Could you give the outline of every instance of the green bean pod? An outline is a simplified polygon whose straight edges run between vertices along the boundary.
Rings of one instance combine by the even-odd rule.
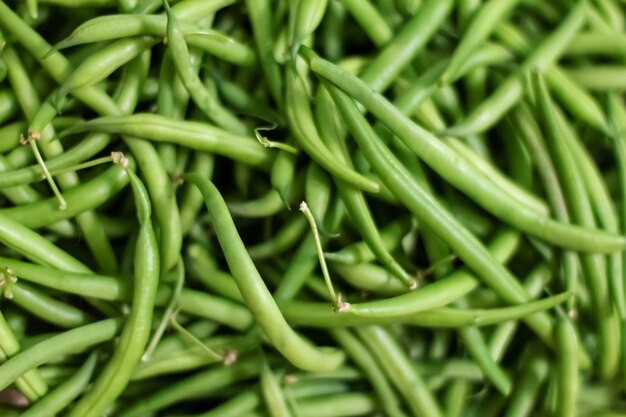
[[[320,370],[328,370],[336,368],[345,358],[341,352],[332,350],[326,351],[314,348],[291,329],[280,312],[258,273],[256,268],[248,255],[225,204],[219,192],[211,182],[195,174],[189,174],[184,178],[199,187],[204,197],[209,212],[211,216],[221,245],[233,276],[247,305],[250,309],[257,322],[274,346],[289,360],[295,365],[303,369]]]

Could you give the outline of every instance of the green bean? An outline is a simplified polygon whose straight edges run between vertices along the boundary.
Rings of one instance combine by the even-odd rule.
[[[415,284],[415,279],[405,271],[385,248],[372,215],[365,199],[360,191],[338,180],[336,184],[341,198],[354,224],[380,262],[408,287],[412,288]],[[339,128],[332,112],[334,107],[330,97],[321,89],[318,94],[318,101],[317,112],[321,135],[325,138],[331,152],[335,153],[350,169],[351,165],[346,147],[342,143],[337,133]]]
[[[247,254],[224,202],[219,192],[211,182],[195,174],[190,174],[184,177],[197,186],[203,195],[223,251],[232,274],[247,305],[250,309],[257,322],[273,345],[293,364],[304,369],[328,370],[336,368],[343,360],[343,356],[340,352],[319,350],[313,347],[296,334],[288,325],[261,279],[256,268]]]
[[[96,53],[91,55],[77,68],[66,79],[60,87],[57,98],[58,102],[68,92],[87,86],[93,85],[104,79],[116,70],[156,44],[158,41],[148,37],[132,38],[119,40],[107,46]]]
[[[182,27],[173,13],[167,1],[164,1],[165,10],[167,15],[167,37],[168,47],[172,52],[171,54],[178,74],[193,100],[208,118],[213,121],[219,126],[223,128],[239,134],[245,134],[248,130],[244,124],[221,105],[213,95],[207,90],[190,63],[190,57],[188,48],[182,32]]]
[[[104,173],[90,181],[77,186],[64,193],[64,197],[69,207],[65,210],[57,210],[57,202],[55,198],[39,201],[13,208],[1,209],[0,213],[9,219],[31,228],[35,228],[52,224],[64,219],[69,219],[85,211],[93,209],[103,204],[123,188],[128,182],[128,178],[125,172],[117,166],[113,166]]]
[[[307,400],[303,400],[297,403],[303,417],[345,417],[353,415],[371,415],[376,408],[376,404],[368,394],[355,392],[342,394],[330,395],[319,398]]]
[[[455,50],[445,71],[441,77],[440,82],[443,85],[448,84],[472,52],[482,46],[485,40],[489,37],[490,33],[501,20],[506,19],[507,15],[517,6],[520,0],[491,0],[482,5],[472,18],[465,31],[463,38]]]
[[[384,328],[375,326],[359,327],[357,332],[361,338],[372,352],[387,376],[400,392],[415,415],[438,416],[443,415],[434,396],[427,388],[420,374],[412,367],[409,359],[396,340]]]
[[[0,241],[7,246],[12,248],[23,254],[27,258],[42,264],[73,272],[89,272],[89,269],[82,263],[35,232],[1,214],[0,215]]]
[[[261,401],[259,394],[255,391],[251,390],[247,390],[223,402],[206,412],[195,415],[195,417],[237,417],[253,411],[260,405]]]
[[[475,180],[474,170],[463,162],[453,157],[448,147],[398,112],[382,96],[374,94],[359,80],[329,63],[315,56],[309,50],[303,50],[313,71],[339,86],[364,105],[385,123],[419,156],[441,176],[477,201],[481,206],[497,216],[503,221],[513,225],[528,233],[546,240],[553,244],[581,251],[609,251],[616,250],[625,243],[621,237],[591,229],[591,230],[559,223],[548,218],[537,216],[516,204],[512,204],[511,200],[494,191],[493,187]]]
[[[622,33],[607,33],[599,32],[583,32],[574,36],[564,53],[573,56],[594,56],[596,55],[612,57],[622,57],[626,51],[626,36]]]
[[[521,72],[515,72],[503,81],[494,93],[473,110],[462,122],[446,130],[447,134],[454,136],[465,136],[472,133],[479,133],[485,131],[501,118],[504,113],[520,100],[523,90]],[[569,13],[559,26],[534,49],[526,58],[521,67],[523,71],[531,68],[546,69],[552,64],[569,43],[571,39],[578,31],[585,21],[585,9],[584,2],[579,2]]]
[[[623,90],[626,85],[626,72],[625,68],[621,66],[597,65],[597,66],[572,69],[565,69],[567,75],[586,89],[594,91],[606,91]]]
[[[384,317],[364,317],[347,314],[334,313],[328,305],[323,303],[296,301],[290,301],[281,307],[287,320],[295,326],[304,326],[322,328],[327,328],[377,324],[404,323],[422,327],[435,327],[454,328],[471,325],[486,326],[521,319],[528,315],[551,308],[565,301],[573,295],[569,293],[562,293],[554,296],[510,307],[487,309],[459,309],[443,307],[408,316]]]
[[[117,39],[144,36],[151,36],[161,38],[166,37],[167,17],[163,15],[114,14],[110,15],[98,16],[85,22],[73,30],[71,34],[53,47],[58,50],[79,45]],[[186,36],[192,33],[200,28],[186,20],[181,23]],[[199,20],[203,17],[211,15],[214,7],[209,7],[194,16],[191,20]],[[213,1],[213,6],[220,7],[234,1]],[[172,10],[175,16],[181,16],[177,11],[177,6],[173,6]],[[195,46],[193,42],[187,37],[188,44]],[[205,33],[218,33],[208,29]]]
[[[194,187],[182,185],[183,187],[180,204],[180,216],[181,227],[183,235],[187,234],[190,230],[196,217],[202,207],[203,199],[199,191]],[[208,153],[200,152],[196,152],[188,172],[196,172],[206,177],[211,178],[214,168],[214,157]]]
[[[15,382],[15,386],[31,401],[35,401],[46,394],[48,386],[38,369],[33,369],[24,372],[22,376],[18,377]],[[9,357],[18,353],[21,347],[13,331],[9,325],[1,311],[0,312],[0,363],[5,362]]]
[[[555,167],[549,154],[538,126],[525,106],[519,106],[513,115],[519,134],[531,153],[535,162],[538,172],[542,179],[543,186],[547,195],[548,201],[557,220],[566,223],[570,223],[570,217],[562,190]],[[563,263],[563,272],[565,287],[572,292],[576,291],[578,276],[577,255],[570,251],[564,251],[562,255]],[[574,307],[575,298],[572,298],[572,303],[568,306],[570,310]]]
[[[474,326],[459,327],[459,332],[460,338],[466,350],[480,368],[485,376],[494,386],[499,392],[506,396],[510,395],[512,387],[512,382],[505,372],[491,356],[489,350],[481,333],[478,327]],[[458,302],[456,304],[465,307],[466,303]]]
[[[261,147],[251,138],[231,133],[221,129],[202,123],[191,121],[178,121],[154,114],[136,113],[130,116],[115,116],[101,117],[78,125],[65,131],[64,135],[73,134],[91,130],[109,133],[116,133],[159,142],[173,143],[203,151],[220,154],[251,165],[266,165],[272,156]]]
[[[245,0],[247,10],[260,63],[270,92],[274,101],[279,109],[283,109],[283,80],[281,76],[281,70],[274,57],[274,47],[273,43],[274,35],[272,32],[274,26],[271,5],[269,0]]]
[[[238,339],[231,336],[225,336],[223,337],[215,337],[206,341],[200,341],[204,346],[193,345],[184,349],[178,350],[167,356],[153,357],[147,362],[141,362],[135,369],[132,379],[137,380],[144,379],[161,375],[180,373],[197,369],[213,363],[224,361],[222,357],[209,355],[206,350],[208,348],[214,351],[228,352],[228,349],[236,345]],[[238,355],[246,352],[237,351]]]
[[[272,189],[257,199],[240,202],[231,201],[227,202],[229,210],[233,216],[248,217],[267,217],[278,213],[283,207],[283,203],[281,198],[277,191]]]
[[[558,351],[556,371],[557,385],[557,409],[555,415],[571,417],[576,415],[576,401],[579,384],[578,368],[576,358],[578,347],[578,340],[574,326],[570,319],[562,318],[557,321],[555,328],[555,335],[558,345]]]
[[[70,272],[45,266],[41,266],[9,258],[0,257],[0,265],[10,269],[21,279],[51,288],[63,292],[80,295],[86,297],[93,297],[105,300],[120,300],[127,299],[130,292],[128,287],[125,282],[117,278],[89,273],[81,272]]]
[[[277,379],[277,376],[272,371],[265,358],[263,358],[260,379],[261,390],[266,407],[271,417],[288,417],[292,415],[287,403],[284,392]]]
[[[366,67],[361,75],[363,81],[369,85],[372,90],[379,92],[383,91],[387,88],[406,66],[423,48],[452,10],[453,1],[449,0],[427,0],[415,16],[410,19],[394,38],[390,40],[384,48],[370,64]]]
[[[373,43],[378,47],[385,45],[393,37],[393,31],[369,0],[342,0],[341,2]]]
[[[13,287],[12,301],[19,306],[33,315],[43,320],[63,328],[73,328],[85,324],[89,321],[90,316],[81,310],[65,303],[61,302],[26,284],[19,283]]]
[[[61,385],[34,404],[27,410],[20,415],[24,417],[53,417],[67,406],[85,390],[93,372],[97,361],[97,355],[93,352],[78,370]]]
[[[389,385],[384,374],[369,351],[360,343],[358,339],[347,330],[343,329],[334,329],[331,334],[345,350],[353,362],[362,369],[367,376],[378,396],[387,415],[391,417],[399,417],[404,416],[395,394]]]
[[[286,102],[287,106],[286,110],[289,123],[298,143],[312,159],[322,167],[339,178],[361,189],[373,192],[378,192],[378,184],[374,183],[360,174],[349,168],[338,160],[324,144],[319,136],[317,129],[313,121],[313,117],[308,102],[307,94],[301,79],[292,71],[288,71],[286,81]]]
[[[0,122],[4,123],[4,122],[12,117],[16,113],[18,106],[15,96],[11,91],[7,90],[0,90]]]
[[[578,168],[570,144],[573,140],[562,117],[553,103],[540,74],[534,72],[532,80],[538,108],[549,134],[549,147],[565,191],[565,197],[575,220],[586,227],[595,227],[595,220],[582,177]],[[582,267],[592,299],[593,308],[600,335],[600,344],[602,352],[600,364],[600,374],[606,377],[614,372],[617,365],[617,357],[619,350],[614,336],[616,317],[610,304],[606,304],[608,295],[605,259],[599,254],[586,254],[580,257]]]
[[[84,348],[110,340],[113,338],[121,327],[121,321],[114,319],[108,319],[78,327],[50,337],[29,348],[22,351],[8,360],[0,366],[0,389],[4,389],[26,372],[52,360],[57,358],[60,355],[80,351]]]
[[[375,260],[375,256],[365,241],[359,241],[346,246],[335,252],[325,252],[325,258],[330,261],[349,265],[365,263]],[[412,221],[408,218],[401,218],[401,219],[393,221],[384,226],[379,229],[379,235],[386,250],[391,251],[399,245],[402,239],[410,229]]]
[[[128,383],[134,367],[139,361],[148,342],[155,298],[159,275],[159,255],[158,248],[151,222],[151,208],[146,189],[132,171],[127,170],[134,194],[140,226],[136,247],[134,270],[135,275],[132,307],[131,312],[123,328],[118,345],[112,357],[98,377],[90,391],[80,399],[69,415],[74,416],[100,416],[120,394]]]
[[[211,393],[230,384],[256,376],[260,372],[261,366],[257,356],[240,358],[233,364],[229,366],[217,365],[183,378],[174,383],[153,392],[149,394],[119,413],[120,417],[135,417],[151,411],[155,411],[189,398],[202,398]]]
[[[181,311],[187,313],[210,319],[241,331],[247,329],[253,322],[253,317],[250,312],[237,303],[232,301],[194,290],[188,289],[184,289],[181,294],[180,299],[180,305]]]
[[[570,112],[593,127],[601,131],[606,131],[606,123],[604,115],[601,108],[593,97],[562,70],[556,66],[545,69],[546,79],[550,87]],[[510,48],[517,53],[525,53],[531,49],[531,44],[512,26],[500,25],[500,28],[504,30],[510,35],[515,37],[519,42]]]
[[[581,176],[585,187],[590,198],[592,208],[599,222],[605,230],[617,233],[620,233],[617,217],[617,214],[605,182],[591,157],[574,135],[573,130],[571,134],[564,135],[576,164],[582,174]],[[621,318],[626,318],[626,302],[624,289],[622,257],[619,253],[613,253],[608,256],[608,282],[611,294],[611,298],[616,309]],[[562,114],[559,118],[563,119]]]
[[[250,256],[253,260],[258,261],[265,259],[274,257],[286,251],[290,248],[293,247],[297,240],[301,238],[306,229],[307,223],[305,218],[299,216],[288,222],[270,238],[258,244],[250,246],[248,250]]]
[[[289,26],[291,57],[292,63],[295,69],[295,61],[299,47],[315,30],[321,22],[326,11],[328,0],[297,0],[294,7],[293,13],[290,13],[290,28]]]
[[[533,344],[523,354],[521,363],[519,365],[520,369],[524,369],[521,379],[515,382],[515,389],[503,415],[506,417],[524,417],[531,416],[536,403],[538,400],[538,395],[548,374],[550,368],[547,359],[543,356],[544,352],[539,351]]]

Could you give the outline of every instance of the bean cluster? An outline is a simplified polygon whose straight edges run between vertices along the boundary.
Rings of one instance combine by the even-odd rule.
[[[0,417],[268,416],[272,417],[411,416],[425,417],[626,416],[626,102],[626,1],[607,0],[0,0]]]

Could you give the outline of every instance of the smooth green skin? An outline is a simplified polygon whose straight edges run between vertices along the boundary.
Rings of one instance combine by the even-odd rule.
[[[260,383],[261,391],[264,401],[265,406],[269,413],[269,417],[290,417],[292,414],[288,405],[285,393],[279,381],[279,377],[273,373],[265,358],[262,358],[262,365],[260,377]]]
[[[87,348],[113,339],[122,326],[120,320],[114,319],[107,319],[70,330],[50,337],[29,348],[22,351],[8,360],[0,366],[0,389],[4,389],[28,371],[56,359],[62,355],[81,351]]]
[[[228,132],[220,128],[203,123],[192,121],[181,121],[154,114],[135,113],[129,116],[105,116],[79,124],[65,131],[62,136],[89,131],[97,131],[127,135],[152,141],[172,143],[201,151],[215,153],[255,166],[266,166],[273,156],[252,138]]]
[[[374,261],[376,257],[368,245],[365,241],[359,241],[346,246],[335,252],[325,252],[325,256],[326,260],[335,263],[350,265],[354,265]],[[399,245],[402,239],[410,231],[412,221],[409,217],[396,220],[389,223],[378,230],[383,246],[387,251],[391,251]]]
[[[52,324],[59,327],[71,329],[88,323],[92,317],[84,311],[69,304],[59,301],[39,290],[24,283],[18,282],[14,287],[12,301],[19,306],[41,320]]]
[[[381,300],[346,305],[341,311],[364,317],[391,317],[399,315],[422,312],[447,305],[464,296],[477,287],[480,283],[468,274],[459,273],[407,293]]]
[[[459,44],[455,50],[445,71],[441,77],[440,84],[444,85],[450,83],[469,56],[476,50],[482,46],[496,26],[499,23],[516,7],[520,0],[490,0],[481,5],[473,17],[467,27]]]
[[[623,66],[611,65],[594,65],[596,66],[572,69],[564,69],[566,74],[583,87],[592,91],[622,91],[626,85],[626,70]]]
[[[42,266],[14,259],[4,257],[0,257],[0,265],[7,267],[13,270],[19,280],[25,280],[43,286],[67,293],[80,295],[86,297],[93,297],[104,300],[122,300],[129,299],[131,294],[130,287],[125,280],[113,277],[82,272],[69,272],[47,266]]]
[[[348,314],[341,314],[333,312],[331,307],[324,303],[297,301],[291,301],[284,304],[281,308],[287,320],[295,326],[300,326],[320,328],[327,328],[379,324],[401,323],[410,324],[420,327],[433,328],[439,327],[448,328],[454,328],[471,325],[480,326],[487,326],[525,318],[525,316],[549,309],[566,301],[573,295],[569,293],[563,293],[558,295],[510,307],[486,309],[466,309],[462,310],[453,308],[443,307],[412,315],[389,317],[365,317]]]
[[[392,296],[406,293],[408,289],[406,285],[400,281],[386,268],[374,263],[366,262],[353,265],[334,263],[330,266],[332,271],[338,275],[351,286],[357,289],[380,296]]]
[[[60,385],[50,392],[44,397],[32,405],[25,411],[21,415],[21,417],[53,417],[68,406],[71,402],[84,392],[90,380],[97,362],[97,355],[93,352],[78,370],[72,376],[68,378]]]
[[[594,161],[589,153],[575,135],[574,131],[570,130],[571,134],[564,135],[576,165],[579,170],[594,213],[603,229],[615,233],[620,233],[616,209],[605,182]],[[608,268],[608,280],[610,296],[621,319],[626,317],[626,295],[624,287],[624,280],[622,260],[622,253],[613,253],[607,256]],[[564,116],[560,114],[559,119],[564,120]]]
[[[360,316],[379,317],[389,317],[406,315],[424,311],[443,306],[456,300],[474,289],[479,285],[479,281],[467,270],[459,270],[452,273],[447,277],[410,292],[385,299],[352,304],[347,308],[347,312]],[[489,245],[488,250],[498,262],[505,263],[516,251],[520,237],[518,233],[510,230],[504,230],[498,234]]]
[[[248,10],[248,16],[251,26],[258,56],[267,84],[273,99],[279,109],[282,109],[284,100],[283,93],[283,84],[282,69],[276,61],[274,57],[274,47],[273,42],[274,36],[273,11],[269,0],[245,0],[246,9]]]
[[[60,87],[58,94],[57,100],[60,100],[68,92],[87,86],[93,85],[105,79],[115,71],[145,51],[158,43],[158,41],[150,37],[141,37],[118,40],[86,58],[67,78]]]
[[[48,385],[37,369],[31,369],[16,379],[15,386],[31,401],[35,401],[44,396],[48,390]],[[20,351],[20,345],[14,332],[0,310],[0,362],[4,362],[11,356]]]
[[[307,93],[300,77],[293,71],[287,71],[286,78],[286,111],[289,124],[297,142],[314,161],[333,175],[363,190],[376,193],[379,189],[378,185],[362,175],[351,169],[343,163],[329,150],[320,137],[312,115]]]
[[[363,30],[375,46],[381,47],[393,38],[393,31],[384,19],[372,4],[371,0],[341,0],[341,2]]]
[[[181,192],[179,207],[180,207],[180,217],[182,233],[185,235],[190,231],[203,205],[203,199],[201,193],[193,186],[183,184],[183,188]],[[200,152],[195,152],[194,158],[186,172],[195,172],[207,178],[211,178],[214,170],[214,156],[208,153]]]
[[[596,129],[602,132],[606,131],[606,122],[603,110],[595,98],[587,91],[569,77],[562,69],[555,65],[545,69],[546,80],[552,90],[569,112]],[[514,26],[507,24],[501,24],[497,33],[504,43],[506,43],[511,51],[519,55],[526,55],[532,48],[532,43]]]
[[[470,197],[482,207],[501,220],[535,236],[561,247],[588,252],[608,252],[620,250],[626,245],[626,238],[592,229],[563,224],[546,217],[538,216],[533,211],[513,202],[509,197],[499,192],[486,181],[477,181],[482,175],[465,162],[454,157],[454,153],[444,143],[403,115],[388,101],[380,95],[373,93],[362,81],[328,62],[316,56],[310,50],[300,49],[308,60],[312,70],[340,88],[362,104],[389,127],[406,145],[443,178]]]
[[[547,148],[539,127],[526,105],[521,105],[515,110],[512,117],[514,126],[522,140],[531,154],[537,171],[542,181],[549,205],[557,220],[567,224],[571,222],[570,216],[556,170]],[[571,251],[564,251],[562,255],[564,283],[568,291],[575,292],[578,280],[578,255]],[[574,298],[568,308],[573,308],[575,299]]]
[[[583,56],[587,57],[597,55],[611,57],[623,57],[626,52],[626,34],[620,32],[614,33],[609,33],[597,31],[583,32],[575,35],[568,46],[564,51],[565,55],[578,56]]]
[[[125,136],[124,140],[137,160],[137,164],[143,175],[151,199],[159,229],[159,236],[161,267],[163,271],[169,270],[177,264],[182,246],[182,235],[179,211],[176,202],[173,186],[170,175],[166,170],[158,154],[150,142],[132,137]],[[119,89],[116,93],[116,100],[122,111],[134,109],[137,104],[144,79],[148,71],[150,63],[150,53],[145,54],[132,61],[125,67]]]
[[[582,175],[581,169],[573,154],[571,143],[574,139],[563,118],[552,101],[544,81],[539,73],[533,73],[531,78],[538,111],[547,131],[548,146],[556,168],[563,186],[565,199],[572,213],[573,220],[582,225],[590,228],[596,226],[596,221]],[[583,254],[580,258],[582,268],[592,302],[592,307],[599,333],[599,348],[602,353],[599,358],[599,374],[606,378],[612,375],[617,371],[619,351],[618,339],[615,334],[617,317],[607,300],[609,299],[608,279],[607,279],[605,258],[598,254]]]
[[[100,417],[123,391],[130,380],[134,368],[142,356],[150,336],[152,317],[159,278],[160,264],[158,246],[151,222],[151,206],[147,191],[141,182],[132,171],[127,170],[133,190],[140,225],[139,234],[136,244],[134,267],[134,288],[130,314],[127,319],[112,357],[96,380],[93,386],[86,395],[82,397],[68,415],[72,417]]]
[[[164,4],[167,17],[167,45],[169,50],[178,74],[194,102],[203,112],[207,117],[217,125],[229,131],[240,134],[244,134],[248,132],[247,126],[229,111],[222,107],[216,98],[207,89],[199,77],[193,65],[191,65],[189,50],[183,34],[182,28],[166,0],[164,0]]]
[[[248,252],[251,258],[257,262],[265,259],[272,258],[281,254],[295,246],[298,240],[301,239],[307,227],[307,222],[306,218],[302,216],[298,216],[285,224],[282,228],[277,231],[268,239],[258,244],[254,245],[248,247]]]
[[[271,188],[270,190],[258,198],[244,201],[227,201],[227,205],[230,211],[233,216],[246,217],[252,218],[259,217],[268,217],[276,214],[284,208],[283,202],[278,192]]]
[[[379,92],[386,90],[405,68],[424,47],[441,26],[451,12],[453,4],[453,0],[427,0],[415,15],[405,25],[394,38],[390,40],[372,62],[363,70],[361,77],[374,91]]]
[[[406,352],[392,335],[384,328],[377,326],[367,326],[357,328],[357,333],[376,359],[379,365],[404,398],[414,415],[438,417],[442,415],[440,407],[434,395],[427,387],[419,372],[411,366],[411,361]]]
[[[30,228],[36,228],[49,225],[65,219],[70,219],[83,212],[97,208],[108,201],[128,184],[128,177],[123,169],[118,166],[112,166],[106,171],[92,180],[81,184],[62,193],[68,205],[67,210],[58,210],[58,202],[55,198],[51,198],[12,208],[0,209],[0,213],[13,221],[18,222]]]
[[[483,132],[491,127],[514,105],[521,99],[523,92],[523,73],[530,69],[545,69],[551,66],[569,43],[571,39],[585,22],[585,8],[583,0],[571,9],[571,10],[559,26],[538,45],[526,58],[522,64],[520,69],[505,79],[489,97],[479,105],[460,123],[446,130],[447,134],[454,136],[464,136]]]
[[[529,298],[524,289],[505,267],[500,264],[473,235],[446,211],[430,194],[426,193],[399,162],[380,141],[358,110],[355,103],[335,87],[329,86],[329,90],[342,113],[361,149],[374,169],[378,172],[382,180],[405,206],[422,222],[458,254],[468,267],[484,282],[508,303],[519,304],[527,302]],[[552,323],[546,314],[538,314],[526,319],[530,327],[549,345],[553,345],[552,334]]]
[[[254,322],[254,318],[250,312],[238,303],[203,292],[185,288],[180,294],[179,301],[181,312],[187,313],[210,319],[217,322],[240,331],[244,331],[250,327]]]
[[[148,362],[142,361],[136,368],[132,378],[134,380],[153,378],[157,376],[181,373],[201,368],[213,363],[222,362],[221,356],[214,357],[207,354],[206,350],[197,345],[189,345],[185,348],[177,350],[168,355],[153,355]],[[210,349],[217,352],[222,352],[236,345],[241,336],[220,336],[201,341]],[[248,352],[238,349],[237,354],[242,354]]]
[[[503,415],[505,417],[526,417],[531,416],[539,399],[542,386],[550,370],[550,364],[548,360],[545,356],[545,352],[538,351],[532,347],[523,356],[519,367],[525,371],[521,374],[521,378],[514,383],[514,389]]]
[[[481,331],[477,326],[466,326],[458,329],[459,335],[465,349],[480,368],[485,376],[501,394],[508,397],[511,393],[512,383],[510,378],[491,355],[489,348]],[[467,307],[467,303],[461,300],[455,304],[461,307]]]
[[[97,134],[89,136],[76,145],[59,155],[46,160],[46,165],[51,172],[65,169],[84,162],[102,151],[110,143],[110,138],[108,135]],[[31,183],[44,180],[41,165],[36,164],[30,166],[17,168],[4,172],[0,172],[0,187],[4,188]],[[9,158],[6,160],[13,165]]]
[[[555,336],[558,347],[558,353],[556,361],[556,385],[557,391],[556,416],[561,417],[573,417],[577,415],[576,411],[577,407],[576,403],[580,382],[579,377],[579,373],[576,359],[578,351],[578,339],[574,325],[570,319],[566,318],[560,318],[555,325]]]
[[[233,364],[229,366],[218,364],[193,374],[159,389],[140,399],[129,407],[119,413],[119,417],[134,417],[141,416],[150,411],[156,411],[183,400],[193,398],[203,398],[221,389],[232,385],[243,380],[249,379],[258,375],[262,368],[257,355],[252,357],[248,356],[241,357]]]
[[[54,46],[58,50],[74,46],[91,43],[142,36],[149,36],[161,39],[166,37],[167,18],[163,15],[147,15],[120,14],[114,15],[99,16],[83,23],[73,31],[70,35]],[[237,65],[246,66],[250,65],[255,61],[254,52],[246,45],[239,42],[234,39],[214,30],[199,27],[185,22],[181,22],[186,43],[191,47],[197,48],[227,62]]]
[[[349,415],[371,415],[375,412],[377,405],[370,395],[363,393],[344,393],[342,394],[328,395],[306,400],[298,401],[298,408],[301,413],[302,417],[337,417]]]
[[[341,198],[353,223],[354,228],[360,233],[380,262],[384,266],[409,287],[414,284],[415,280],[393,257],[385,247],[367,203],[361,191],[341,181],[335,181],[336,185]],[[348,167],[352,168],[348,150],[339,137],[339,124],[332,112],[335,108],[330,97],[323,89],[318,89],[316,112],[320,133],[332,153],[338,156]]]
[[[364,373],[378,396],[384,410],[389,417],[404,417],[405,413],[401,409],[398,398],[392,388],[390,387],[386,377],[381,368],[376,362],[373,356],[363,344],[348,329],[333,329],[331,333],[333,337],[346,352],[349,357]]]
[[[246,304],[260,327],[273,345],[278,350],[293,364],[301,369],[322,371],[334,369],[343,362],[344,356],[342,352],[333,350],[321,350],[312,346],[292,330],[285,320],[249,256],[239,235],[225,203],[218,190],[210,181],[195,174],[187,174],[184,179],[198,186],[204,197],[206,205],[227,263]]]
[[[25,226],[8,218],[7,216],[0,214],[0,242],[16,250],[28,259],[41,264],[72,272],[90,273],[90,269],[82,263],[37,233]]]
[[[16,113],[18,109],[18,105],[17,101],[13,92],[8,89],[3,89],[5,90],[0,90],[0,122],[3,123],[10,118]]]

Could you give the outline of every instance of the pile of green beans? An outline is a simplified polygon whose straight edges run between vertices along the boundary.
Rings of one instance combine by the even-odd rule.
[[[0,417],[145,417],[343,417],[356,416],[425,417],[626,416],[626,1],[611,0],[0,0]]]

